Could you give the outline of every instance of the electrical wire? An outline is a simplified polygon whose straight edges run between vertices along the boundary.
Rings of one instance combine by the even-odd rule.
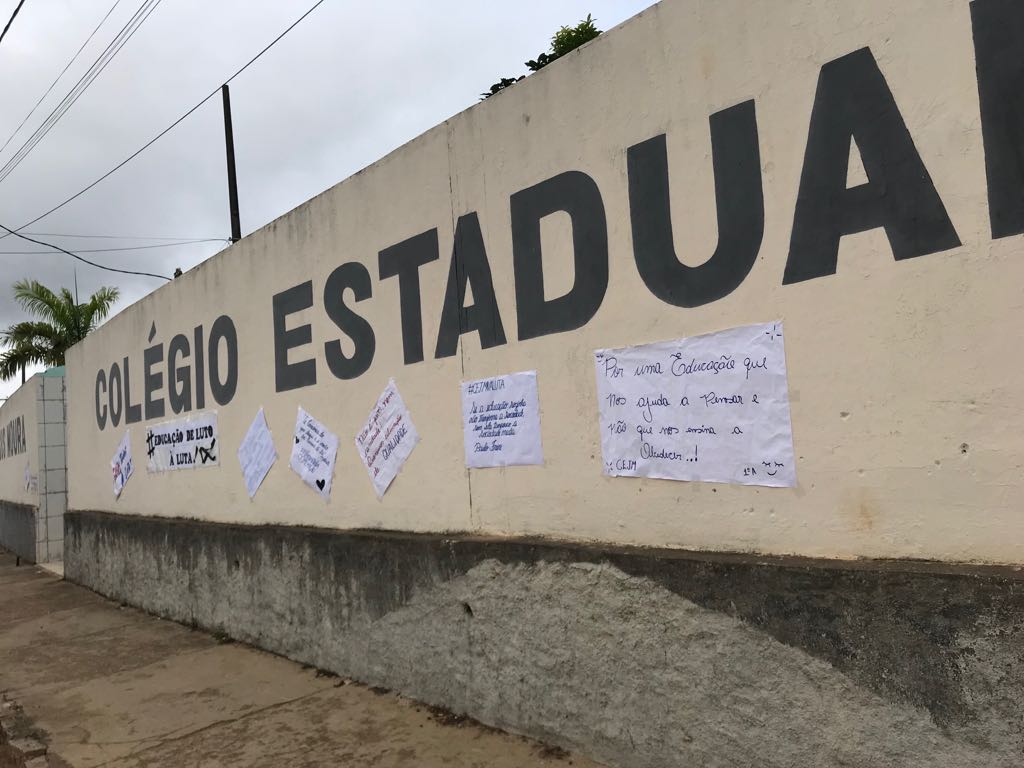
[[[176,243],[195,243],[201,241],[228,240],[224,238],[156,238],[142,234],[72,234],[68,232],[24,232],[36,238],[82,238],[94,240],[158,240],[167,242],[172,241]]]
[[[144,0],[139,8],[86,72],[34,132],[0,170],[0,184],[4,181],[46,136],[85,92],[163,0]]]
[[[0,223],[0,228],[4,229],[8,235],[12,235],[30,242],[59,251],[91,266],[108,271],[124,274],[151,277],[171,281],[171,277],[150,272],[127,270],[102,265],[85,258],[73,252],[56,245],[29,237]]]
[[[202,244],[213,242],[220,242],[218,243],[230,242],[229,238],[217,238],[213,239],[208,239],[146,245],[130,247],[124,247],[93,249],[76,249],[76,253],[107,253],[144,250]],[[40,251],[0,251],[0,255],[32,255],[40,253]]]
[[[60,73],[53,81],[29,112],[0,148],[0,153],[2,153],[21,129],[25,125],[45,99],[52,91],[58,82],[73,64],[85,48],[116,8],[120,4],[121,0],[116,0],[101,20],[74,55],[68,62]]]
[[[6,35],[16,17],[24,4],[25,0],[20,0],[13,12],[12,15],[8,21],[0,34],[0,43]]]
[[[85,187],[45,212],[14,230],[0,236],[0,240],[16,233],[54,213],[90,190],[126,165],[151,146],[197,110],[220,91],[220,85],[210,93],[141,147],[118,164]],[[227,79],[224,84],[230,83],[274,46],[278,42],[322,4],[326,0],[318,0],[313,5],[259,52]]]
[[[194,237],[167,237],[124,235],[73,234],[69,233],[25,232],[24,234],[31,235],[37,237],[53,237],[95,239],[128,240],[168,241],[181,242],[193,242],[204,241],[225,240],[228,238]]]
[[[145,20],[147,7],[155,0],[143,0],[142,4],[71,89],[41,124],[0,170],[0,182],[27,156],[85,91],[116,54],[141,22]]]
[[[162,0],[145,0],[140,7],[63,99],[51,112],[44,121],[0,170],[0,183],[32,152],[35,147],[53,128],[109,64]]]

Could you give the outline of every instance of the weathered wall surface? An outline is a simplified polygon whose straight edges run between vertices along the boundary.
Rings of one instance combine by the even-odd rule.
[[[37,487],[40,442],[38,428],[42,396],[42,377],[34,376],[9,397],[0,408],[0,493],[0,499],[17,504],[37,506],[39,502]],[[26,480],[26,468],[28,472],[28,484]]]
[[[953,768],[1019,767],[1024,749],[1024,593],[1019,572],[1005,567],[971,571],[902,563],[863,565],[583,546],[538,541],[258,527],[69,512],[67,577],[166,617],[214,629],[311,664],[473,715],[487,723],[578,749],[612,765],[646,768],[752,765],[785,768],[827,766]]]
[[[1023,27],[1021,5],[1003,0],[864,0],[667,0],[527,80],[444,123],[129,308],[70,352],[70,501],[73,508],[232,522],[542,535],[647,545],[832,557],[904,557],[1024,563],[1024,519],[1020,515],[1024,378],[1005,341],[1024,318],[1024,260],[1018,259],[1024,195],[1013,154],[1021,144],[1012,82],[1024,68],[1012,32]],[[678,337],[780,318],[784,321],[799,487],[774,489],[602,477],[592,350]],[[545,466],[466,471],[463,464],[458,381],[533,368],[539,375]],[[127,428],[140,460],[146,424],[201,409],[219,411],[221,467],[155,475],[139,471],[116,502],[110,487],[108,460]],[[423,441],[383,500],[377,501],[351,441],[391,375],[410,409]],[[291,431],[300,405],[341,435],[333,498],[326,505],[287,468]],[[233,452],[262,405],[282,456],[253,502],[245,494]],[[457,277],[471,274],[472,310],[441,313],[458,229]],[[543,274],[530,273],[531,236],[540,228]],[[456,348],[444,322],[467,330]]]
[[[37,562],[58,562],[63,558],[64,514],[67,508],[67,484],[68,470],[66,440],[66,393],[64,371],[63,367],[55,367],[37,375],[40,379],[40,398],[37,410],[40,447],[38,465],[38,511],[36,556]]]
[[[0,546],[31,562],[36,562],[38,533],[37,520],[39,500],[38,485],[38,470],[41,451],[38,426],[42,389],[41,379],[34,376],[14,393],[0,408]]]
[[[64,371],[61,366],[35,375],[16,391],[0,410],[0,541],[0,545],[32,562],[61,561],[63,552],[63,516],[67,505],[66,418]]]
[[[37,507],[0,500],[0,547],[19,556],[29,562],[35,562],[37,555]]]

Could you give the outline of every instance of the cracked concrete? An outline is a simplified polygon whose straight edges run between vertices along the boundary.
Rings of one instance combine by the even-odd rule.
[[[49,746],[49,766],[68,764],[77,768],[137,768],[143,766],[350,766],[486,768],[535,768],[568,765],[596,768],[596,764],[576,757],[558,758],[534,742],[462,721],[452,726],[418,703],[344,681],[246,646],[220,643],[210,635],[113,603],[31,566],[15,567],[14,557],[0,552],[0,691],[20,704],[34,731]]]

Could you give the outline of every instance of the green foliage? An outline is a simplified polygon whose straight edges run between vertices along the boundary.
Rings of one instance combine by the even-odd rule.
[[[554,55],[552,59],[560,57],[583,45],[601,34],[590,14],[588,14],[587,18],[574,27],[562,26],[552,39],[551,50]]]
[[[521,80],[525,78],[525,76],[521,76],[518,78],[503,78],[497,83],[493,84],[488,92],[481,94],[481,99],[485,99]]]
[[[65,351],[89,334],[106,316],[120,294],[117,288],[103,287],[91,296],[87,302],[78,305],[68,288],[61,288],[57,294],[37,281],[27,279],[16,282],[13,287],[14,297],[21,308],[37,319],[19,322],[0,332],[0,345],[8,347],[0,356],[0,380],[12,378],[25,367],[35,364],[50,366],[64,365]]]
[[[535,59],[524,62],[528,69],[532,72],[538,71],[552,62],[558,57],[546,52],[541,54]]]
[[[549,51],[541,53],[536,59],[530,60],[524,63],[531,72],[536,72],[561,57],[599,36],[602,32],[596,26],[595,21],[589,13],[587,17],[574,27],[563,26],[554,34]],[[526,76],[521,76],[517,78],[504,78],[490,87],[489,91],[481,94],[481,98],[485,99],[514,84]]]

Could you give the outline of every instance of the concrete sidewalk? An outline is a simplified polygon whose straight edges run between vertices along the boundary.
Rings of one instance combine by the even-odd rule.
[[[533,742],[482,727],[388,693],[322,675],[281,658],[248,647],[222,642],[206,634],[120,606],[31,565],[16,567],[14,557],[0,551],[0,693],[7,704],[0,706],[0,723],[13,737],[32,736],[48,747],[47,757],[28,765],[124,768],[146,766],[339,766],[487,768],[529,768],[549,766],[596,767],[594,762],[558,753]]]

